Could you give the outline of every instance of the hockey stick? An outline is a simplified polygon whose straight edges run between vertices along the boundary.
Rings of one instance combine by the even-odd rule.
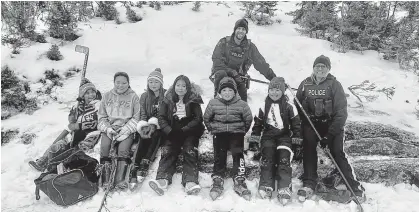
[[[116,173],[117,165],[115,144],[115,140],[112,140],[111,145],[110,155],[112,159],[111,167],[112,167],[108,184],[106,188],[106,190],[99,209],[98,212],[102,212],[101,211],[104,206],[106,210],[109,211],[106,207],[105,205],[106,203],[106,199],[109,193],[113,186]],[[103,169],[102,170],[103,172]]]
[[[357,197],[354,192],[352,188],[349,184],[343,173],[331,154],[329,150],[321,148],[323,149],[323,150],[329,157],[339,172],[341,176],[344,180],[345,184],[350,191],[352,195],[354,198],[354,200],[359,207],[361,212],[364,212],[363,208]],[[314,125],[310,119],[308,115],[302,106],[300,102],[291,89],[290,91],[298,105],[310,124],[312,128],[315,132],[319,140],[321,140],[322,139],[320,135],[316,129]],[[289,85],[287,84],[285,85],[289,87]]]
[[[87,65],[89,54],[89,48],[85,46],[77,45],[76,44],[75,51],[77,52],[85,54],[84,64],[83,66],[82,75],[82,79],[85,78],[86,71]]]

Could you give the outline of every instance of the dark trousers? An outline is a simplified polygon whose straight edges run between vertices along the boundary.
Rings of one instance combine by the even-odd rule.
[[[213,139],[214,155],[214,164],[212,177],[217,176],[223,178],[225,177],[227,168],[226,166],[227,158],[227,151],[230,149],[233,160],[233,174],[234,178],[241,176],[245,177],[245,162],[243,153],[244,145],[244,133],[220,133],[215,135]]]
[[[184,155],[183,156],[183,164],[182,181],[182,185],[184,185],[188,182],[194,182],[198,185],[198,152],[199,138],[201,137],[194,134],[190,134],[183,137],[172,140],[166,140],[165,144],[161,150],[161,158],[160,160],[156,178],[157,180],[162,179],[166,179],[171,185],[173,176],[176,171],[176,163],[180,154]]]
[[[222,79],[227,76],[232,77],[235,81],[237,85],[237,87],[238,93],[243,101],[247,102],[247,90],[245,82],[241,79],[239,75],[233,76],[233,72],[232,74],[231,71],[219,70],[214,75],[214,84],[215,94],[218,93],[219,84],[221,80]]]
[[[292,143],[291,139],[288,135],[284,135],[281,130],[271,127],[264,131],[261,140],[261,159],[260,166],[261,170],[260,175],[260,181],[259,186],[271,187],[271,188],[275,189],[275,181],[277,181],[278,189],[289,187],[291,183],[292,173],[292,169],[290,165],[292,152],[291,151],[291,147]]]
[[[303,139],[303,165],[304,169],[303,182],[303,186],[312,188],[314,190],[317,183],[318,178],[317,169],[317,160],[318,162],[317,152],[316,148],[318,140],[317,136],[311,126],[307,123],[302,123]],[[359,190],[360,183],[355,179],[355,175],[353,174],[353,170],[347,159],[344,150],[343,152],[344,134],[343,129],[338,135],[332,138],[332,142],[328,146],[332,156],[348,181],[353,190]],[[313,123],[316,129],[322,137],[325,136],[328,130],[328,122],[322,122],[318,123],[314,122]]]
[[[158,150],[162,133],[160,130],[156,130],[149,139],[145,139],[139,138],[139,141],[136,152],[134,164],[135,166],[139,166],[140,165],[142,160],[148,160],[151,162],[155,160],[157,150]]]

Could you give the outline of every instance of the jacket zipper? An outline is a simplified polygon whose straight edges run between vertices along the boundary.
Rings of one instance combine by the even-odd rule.
[[[228,105],[226,105],[226,111],[227,109],[226,114],[226,122],[227,122],[228,116]],[[228,126],[230,125],[227,123],[227,127],[227,132],[229,132]]]

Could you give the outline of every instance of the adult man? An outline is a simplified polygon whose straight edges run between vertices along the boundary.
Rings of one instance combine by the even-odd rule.
[[[329,57],[322,55],[315,59],[313,66],[313,71],[312,75],[304,80],[300,85],[297,92],[297,98],[313,123],[322,138],[320,142],[322,148],[328,147],[334,159],[342,171],[356,195],[360,201],[365,201],[364,187],[356,180],[353,174],[353,170],[349,163],[343,150],[344,134],[344,127],[347,117],[347,102],[344,91],[341,84],[334,76],[330,74],[331,65]],[[299,199],[303,201],[311,196],[317,184],[317,153],[316,148],[318,140],[317,135],[309,123],[306,116],[302,113],[301,108],[297,107],[299,111],[299,115],[302,121],[303,143],[303,165],[304,169],[303,180],[303,188],[298,191]]]
[[[231,77],[236,81],[238,92],[242,100],[247,101],[247,91],[245,82],[241,77],[246,75],[251,65],[253,64],[255,68],[269,80],[276,76],[270,66],[259,52],[256,46],[248,39],[246,35],[248,32],[248,23],[246,19],[240,19],[235,24],[233,34],[223,38],[217,43],[212,56],[213,63],[212,72],[215,78],[214,77],[215,96],[217,94],[219,83],[221,79],[227,76]]]

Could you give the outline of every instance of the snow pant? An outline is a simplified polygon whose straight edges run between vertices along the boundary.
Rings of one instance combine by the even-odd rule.
[[[244,133],[229,133],[221,133],[215,134],[213,138],[214,156],[214,161],[213,172],[212,177],[217,177],[224,178],[226,174],[227,168],[226,164],[227,160],[227,151],[230,149],[233,160],[233,175],[234,179],[239,176],[245,177],[245,162],[243,153],[244,147]]]
[[[42,161],[43,162],[48,162],[54,157],[64,152],[72,147],[77,147],[78,149],[78,144],[86,138],[87,132],[80,130],[75,130],[73,134],[72,142],[70,143],[65,142],[67,141],[61,140],[60,140],[50,146],[38,160]]]
[[[160,142],[162,133],[160,130],[156,130],[149,139],[145,139],[139,138],[139,142],[137,148],[135,152],[134,171],[131,172],[133,176],[131,177],[136,177],[136,172],[139,168],[140,169],[145,172],[147,172],[149,167],[148,166],[149,164],[155,160],[157,151],[160,146]]]
[[[228,77],[232,77],[235,81],[237,85],[237,89],[238,93],[243,101],[247,102],[247,90],[245,82],[241,79],[240,75],[233,75],[232,71],[220,70],[214,74],[214,87],[215,93],[214,97],[217,95],[220,81],[225,77],[230,76]]]
[[[318,159],[316,147],[319,140],[318,139],[316,134],[310,125],[310,124],[302,122],[303,142],[303,163],[304,173],[302,177],[304,187],[308,187],[314,190],[317,183],[318,178],[317,169],[317,163]],[[355,179],[355,175],[351,166],[348,161],[345,153],[343,149],[344,139],[344,131],[342,130],[339,134],[332,138],[330,138],[331,142],[328,147],[333,158],[341,170],[344,176],[354,191],[360,190],[360,183]],[[319,133],[322,138],[327,134],[329,127],[329,122],[313,122],[316,129]]]
[[[182,185],[184,186],[188,182],[194,182],[198,185],[198,173],[199,175],[198,166],[198,151],[199,139],[202,134],[198,135],[193,133],[187,134],[185,132],[185,136],[179,137],[172,140],[168,139],[165,144],[161,149],[161,157],[156,177],[156,180],[162,179],[166,179],[171,185],[173,176],[176,171],[176,163],[180,154],[182,154],[183,158]]]
[[[275,180],[277,183],[277,187],[278,189],[290,187],[291,182],[292,174],[291,162],[293,153],[291,150],[292,141],[288,134],[284,134],[282,130],[274,127],[268,127],[263,133],[261,139],[261,157],[260,166],[261,170],[260,175],[260,181],[259,186],[271,187],[271,188],[275,189]]]
[[[133,141],[134,134],[132,134],[125,139],[121,141],[116,144],[117,150],[117,157],[122,158],[130,158],[130,152]],[[101,138],[100,157],[103,158],[108,158],[110,157],[110,153],[112,141],[106,134],[107,133],[101,133]]]

